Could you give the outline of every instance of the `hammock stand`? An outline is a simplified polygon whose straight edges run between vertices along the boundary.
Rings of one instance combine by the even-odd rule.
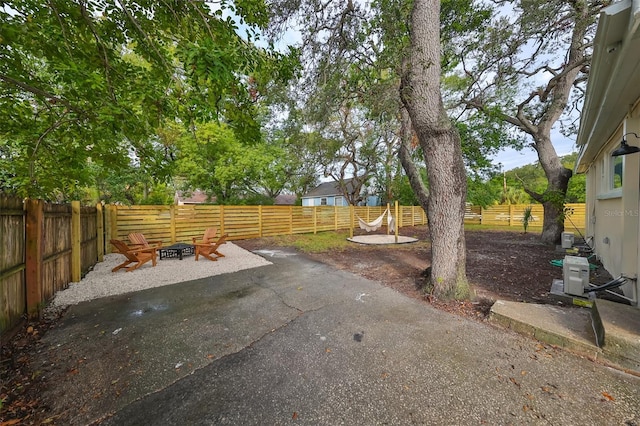
[[[387,209],[377,218],[371,222],[367,222],[355,214],[352,206],[351,215],[351,236],[346,240],[357,243],[369,245],[394,244],[410,243],[418,241],[416,238],[399,236],[397,226],[395,219],[391,214],[391,210],[388,204]],[[354,236],[353,231],[355,220],[357,217],[359,227],[368,232],[377,230],[382,227],[385,215],[387,215],[387,231],[386,235],[379,234]],[[399,216],[397,200],[395,206],[395,216]],[[389,235],[392,231],[395,235]]]
[[[369,232],[378,230],[382,225],[383,220],[385,215],[387,215],[387,233],[391,232],[395,232],[394,227],[394,220],[389,211],[388,207],[378,218],[371,222],[367,222],[355,214],[358,220],[360,228]]]

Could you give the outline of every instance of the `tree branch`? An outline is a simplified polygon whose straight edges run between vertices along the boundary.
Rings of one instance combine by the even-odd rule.
[[[134,26],[137,30],[143,37],[149,46],[155,53],[162,64],[167,70],[171,70],[171,67],[167,64],[163,55],[159,52],[154,43],[146,32],[141,28],[139,24],[135,18],[131,13],[122,0],[118,0],[118,2],[129,19]]]
[[[524,191],[536,201],[542,204],[544,202],[544,198],[543,195],[536,192],[526,187],[524,180],[522,179],[515,172],[515,177],[522,183],[523,189]]]
[[[111,80],[110,73],[111,66],[110,65],[107,51],[101,38],[97,33],[91,19],[87,14],[86,4],[83,1],[80,5],[81,13],[87,24],[90,30],[93,35],[97,45],[102,54],[105,76],[109,93],[113,101],[117,103],[117,99],[114,91],[113,84]]]
[[[8,83],[18,87],[37,96],[42,96],[40,97],[46,98],[52,103],[58,103],[65,106],[70,110],[82,115],[88,115],[81,109],[76,107],[68,101],[62,98],[48,92],[42,89],[32,86],[24,82],[15,79],[11,77],[4,74],[0,74],[0,79]]]

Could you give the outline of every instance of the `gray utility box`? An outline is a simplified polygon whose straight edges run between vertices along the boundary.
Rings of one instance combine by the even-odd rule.
[[[574,243],[574,234],[571,232],[563,232],[562,234],[561,245],[562,249],[571,249]]]
[[[587,258],[576,256],[565,256],[563,263],[563,273],[564,293],[576,296],[584,296],[584,288],[588,287],[589,281],[589,264]]]

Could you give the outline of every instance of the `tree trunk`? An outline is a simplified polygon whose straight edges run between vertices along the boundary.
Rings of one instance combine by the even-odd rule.
[[[571,170],[562,167],[561,169],[555,170],[551,173],[547,173],[547,177],[549,182],[547,189],[543,195],[544,219],[541,241],[547,244],[559,244],[561,240],[561,236],[564,229],[564,202],[566,195],[569,180],[572,174]]]
[[[536,139],[535,148],[537,150],[539,159],[548,181],[548,186],[543,194],[537,194],[527,190],[528,193],[537,201],[543,204],[544,212],[543,231],[542,229],[541,242],[548,244],[557,244],[560,242],[562,233],[564,230],[564,203],[569,181],[572,175],[572,171],[563,166],[552,144],[549,136],[546,136],[547,131],[543,129],[544,134],[538,134]]]
[[[421,177],[419,172],[411,155],[411,145],[413,137],[413,132],[410,119],[409,114],[403,104],[400,108],[401,124],[401,139],[398,154],[401,164],[407,175],[411,187],[418,200],[425,211],[428,201],[429,192]]]
[[[416,0],[413,5],[411,24],[410,64],[403,77],[401,88],[402,99],[410,115],[412,124],[424,152],[430,193],[425,208],[428,217],[432,251],[432,265],[429,283],[435,296],[441,299],[466,299],[472,295],[466,276],[466,258],[464,234],[464,216],[466,193],[466,178],[459,135],[446,114],[442,101],[440,87],[440,2],[432,0]]]

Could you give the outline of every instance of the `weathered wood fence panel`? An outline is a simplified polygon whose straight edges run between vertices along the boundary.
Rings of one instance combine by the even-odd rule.
[[[66,204],[54,204],[44,203],[44,221],[42,241],[43,252],[42,257],[43,264],[42,269],[42,290],[41,297],[45,300],[49,300],[55,293],[58,290],[64,289],[71,280],[71,206]]]
[[[56,292],[67,287],[70,282],[79,280],[97,261],[102,250],[98,245],[102,238],[98,233],[98,228],[102,228],[97,221],[98,216],[96,207],[80,208],[78,201],[71,204],[73,205],[45,203],[40,200],[24,200],[0,195],[0,241],[2,248],[0,255],[0,333],[10,330],[21,322],[24,315],[35,316],[40,314],[46,302],[52,298]]]
[[[101,244],[99,241],[98,221],[101,220],[101,214],[99,219],[98,217],[97,207],[81,207],[81,215],[80,219],[81,223],[80,228],[81,244],[80,251],[80,267],[82,276],[84,276],[96,263],[99,259],[99,245]]]
[[[0,241],[2,250],[0,252],[0,333],[11,328],[19,322],[26,309],[25,270],[25,214],[23,200],[0,195]]]

